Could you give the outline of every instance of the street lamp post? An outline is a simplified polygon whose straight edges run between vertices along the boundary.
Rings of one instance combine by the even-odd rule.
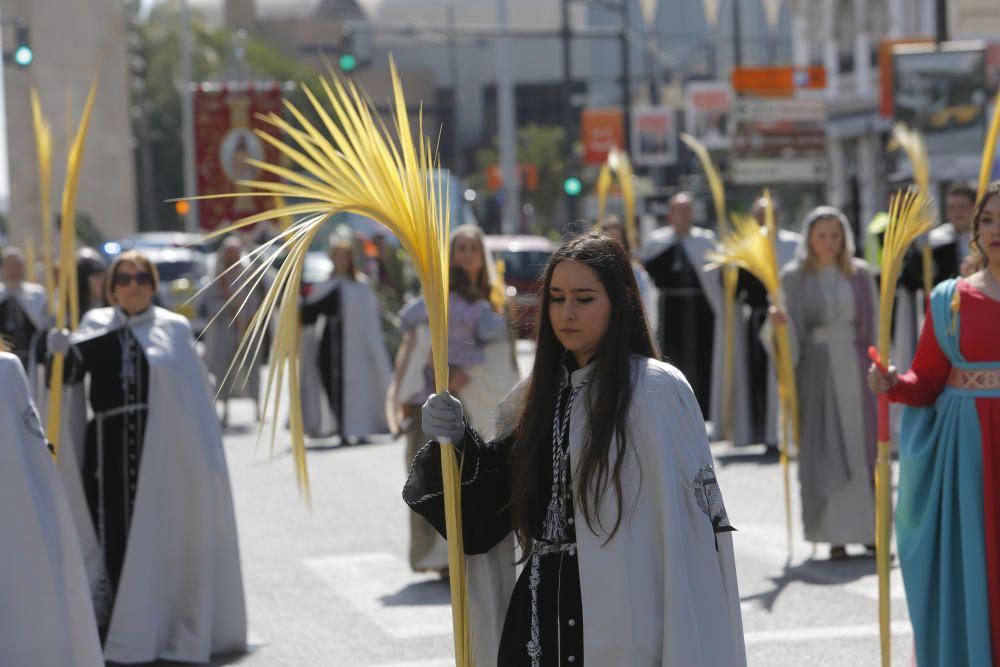
[[[184,158],[184,195],[187,199],[196,195],[196,162],[193,114],[192,67],[192,46],[190,20],[187,0],[180,0],[181,63],[182,77],[181,87],[182,113],[182,142]],[[184,218],[186,231],[193,232],[198,229],[198,206],[192,205],[188,214]]]

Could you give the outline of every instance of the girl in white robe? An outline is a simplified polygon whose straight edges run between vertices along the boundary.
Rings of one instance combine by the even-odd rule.
[[[0,432],[4,433],[0,450],[0,532],[3,542],[0,552],[0,665],[31,665],[61,667],[103,667],[104,663],[82,554],[69,505],[46,442],[37,411],[29,396],[27,379],[20,360],[12,354],[0,351]],[[96,551],[96,544],[90,543],[86,551],[93,556]]]
[[[465,423],[461,402],[448,394],[432,395],[422,408],[423,430],[450,438],[462,452],[462,513],[469,577],[470,621],[477,663],[537,667],[553,665],[659,665],[669,667],[739,667],[746,662],[730,525],[720,492],[699,407],[690,386],[676,368],[659,361],[643,312],[631,266],[620,245],[603,234],[590,233],[567,243],[554,254],[545,272],[536,355],[532,373],[498,408],[498,436],[488,444]],[[416,455],[403,494],[406,502],[444,534],[440,449],[432,441]],[[519,543],[525,566],[515,584],[513,536]]]
[[[454,277],[449,298],[449,355],[461,364],[454,367],[450,375],[451,389],[462,398],[470,425],[488,438],[493,433],[495,407],[518,381],[510,330],[499,304],[491,300],[499,291],[491,255],[486,249],[482,231],[472,225],[461,225],[453,231],[450,248],[450,261]],[[430,335],[425,302],[422,297],[410,301],[400,312],[401,329],[404,334],[386,404],[391,422],[405,429],[407,443],[404,458],[407,466],[425,440],[419,418],[414,418],[419,407],[433,390],[432,384]],[[447,571],[447,551],[445,543],[422,517],[411,514],[409,560],[413,571]],[[462,280],[459,272],[465,273],[468,280]]]

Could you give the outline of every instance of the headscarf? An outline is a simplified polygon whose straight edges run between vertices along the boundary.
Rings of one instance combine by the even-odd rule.
[[[849,266],[856,249],[853,231],[847,218],[841,210],[832,206],[819,206],[812,209],[806,216],[802,225],[801,240],[796,253],[796,258],[800,266],[805,266],[809,255],[809,245],[810,235],[813,227],[819,220],[832,219],[839,221],[844,237],[843,261]]]

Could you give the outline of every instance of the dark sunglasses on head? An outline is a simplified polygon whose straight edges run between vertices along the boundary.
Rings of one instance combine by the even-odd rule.
[[[130,285],[134,280],[138,286],[151,286],[153,282],[152,275],[146,271],[134,274],[126,273],[116,273],[113,281],[115,286],[125,287]]]

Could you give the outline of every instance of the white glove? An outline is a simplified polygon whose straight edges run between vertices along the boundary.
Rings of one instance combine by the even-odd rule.
[[[422,406],[422,429],[430,438],[447,439],[456,446],[461,442],[465,432],[464,412],[460,401],[446,392],[441,394],[432,394]]]
[[[71,346],[70,337],[70,333],[68,329],[61,329],[53,328],[47,334],[46,342],[49,354],[61,354],[65,355],[69,350]]]

